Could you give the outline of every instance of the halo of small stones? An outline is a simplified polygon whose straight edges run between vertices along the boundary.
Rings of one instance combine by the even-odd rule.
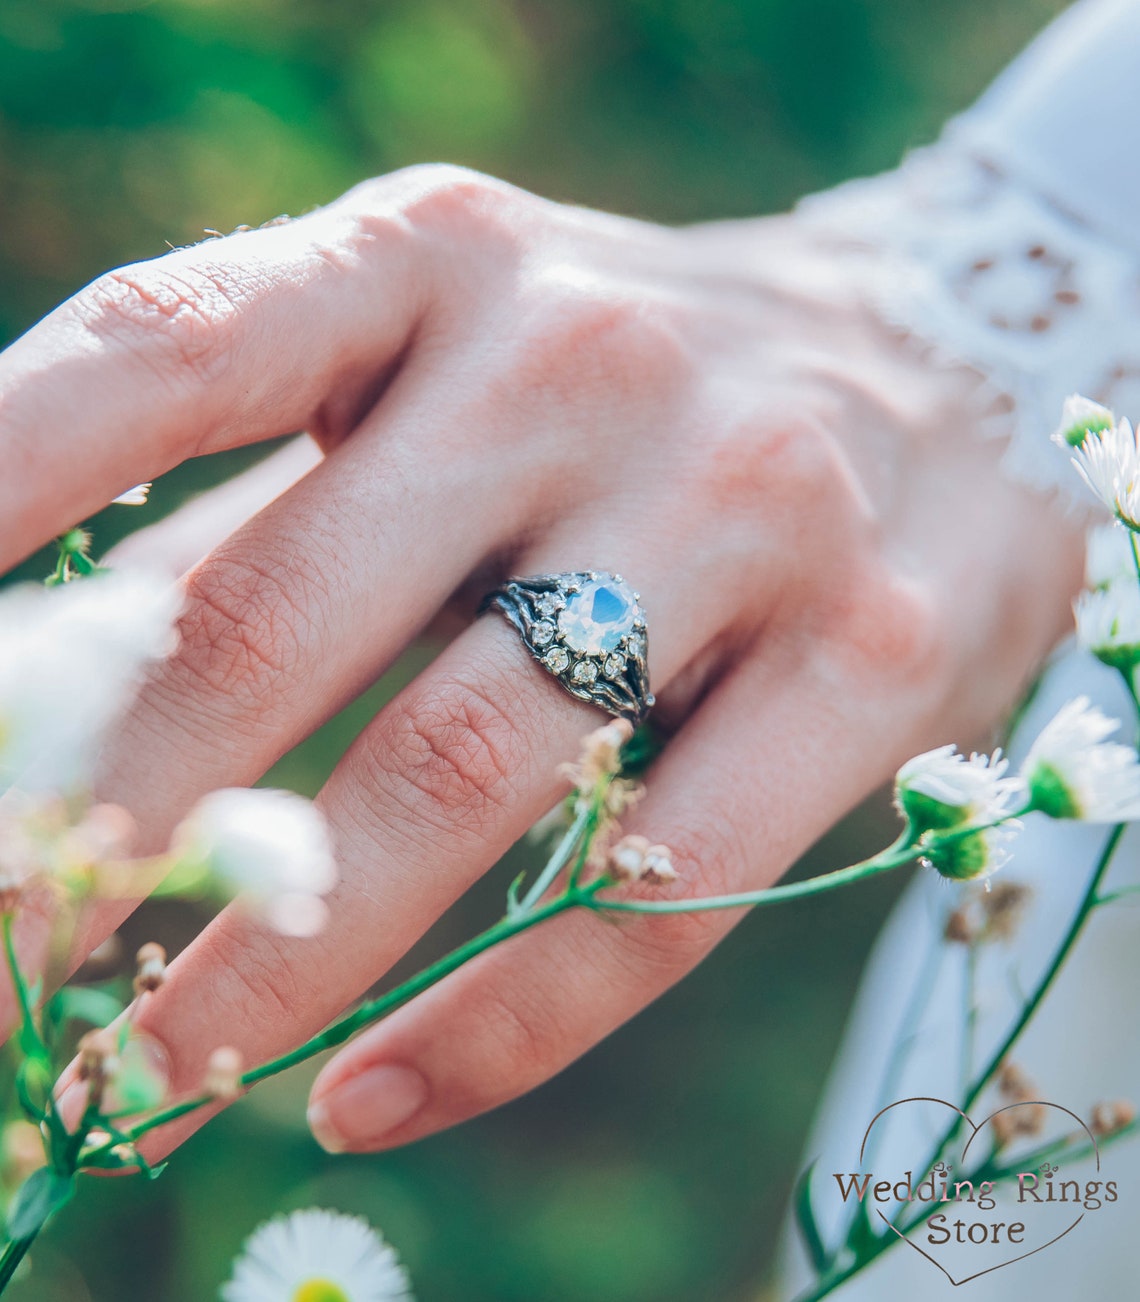
[[[649,687],[647,660],[647,630],[638,593],[632,593],[636,604],[633,625],[614,650],[597,655],[578,651],[567,643],[559,628],[558,616],[567,604],[567,598],[580,590],[585,582],[611,580],[621,584],[622,576],[594,570],[562,575],[545,575],[511,580],[486,598],[481,609],[495,606],[517,627],[530,653],[576,697],[599,706],[612,714],[640,724],[655,701]]]

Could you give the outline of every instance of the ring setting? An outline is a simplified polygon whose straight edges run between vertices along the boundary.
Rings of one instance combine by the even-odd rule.
[[[479,610],[497,609],[509,620],[534,658],[572,695],[635,724],[642,722],[655,700],[649,688],[647,658],[647,627],[639,596],[618,574],[594,570],[510,579],[485,597]]]

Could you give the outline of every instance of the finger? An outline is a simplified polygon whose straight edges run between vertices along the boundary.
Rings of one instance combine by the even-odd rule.
[[[322,453],[310,437],[302,436],[292,440],[256,465],[195,497],[162,520],[133,531],[109,552],[102,563],[113,569],[144,567],[179,579],[255,515],[320,463]]]
[[[153,479],[185,457],[305,428],[335,435],[353,427],[434,300],[441,277],[454,298],[462,281],[451,268],[455,213],[471,176],[455,169],[417,168],[358,187],[328,207],[286,224],[214,240],[110,272],[57,309],[0,355],[0,454],[6,469],[0,484],[0,571],[140,480]]]
[[[574,913],[486,953],[342,1050],[322,1071],[312,1091],[311,1124],[319,1142],[332,1151],[381,1149],[414,1140],[517,1097],[552,1076],[686,974],[743,915],[735,911],[649,916]],[[718,687],[649,774],[649,797],[628,822],[671,848],[681,879],[668,895],[697,896],[755,889],[772,883],[801,855],[836,816],[878,786],[907,751],[922,702],[896,677],[890,694],[854,690],[809,656],[797,664],[772,651]]]
[[[500,857],[566,788],[556,766],[576,753],[580,736],[604,718],[594,708],[576,701],[535,664],[504,620],[490,615],[474,625],[376,717],[345,757],[319,798],[336,838],[343,877],[331,901],[331,921],[318,937],[306,943],[279,938],[256,928],[237,910],[226,911],[173,965],[168,983],[140,1013],[139,1025],[167,1047],[175,1093],[196,1088],[209,1052],[223,1042],[235,1043],[249,1063],[263,1061],[315,1032],[386,970],[465,888]],[[722,627],[730,593],[695,565],[687,577],[659,568],[668,553],[664,548],[632,568],[647,575],[645,600],[653,615],[650,660],[657,683],[667,697],[669,682],[694,655],[694,628],[714,634]],[[199,1124],[193,1119],[161,1141],[167,1148]],[[549,569],[549,553],[525,571]]]

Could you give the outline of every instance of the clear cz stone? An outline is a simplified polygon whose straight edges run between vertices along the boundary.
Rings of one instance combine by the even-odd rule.
[[[583,660],[576,664],[571,674],[572,682],[589,685],[595,682],[597,677],[597,668],[594,662],[589,660]]]
[[[562,673],[569,665],[569,656],[565,649],[558,647],[550,649],[543,658],[543,663],[551,670],[556,673]]]
[[[547,646],[553,639],[556,631],[554,624],[547,620],[543,620],[534,624],[531,631],[532,639],[536,646]]]
[[[639,634],[633,634],[627,639],[626,646],[628,654],[632,657],[640,657],[644,652],[644,640]]]
[[[558,627],[566,643],[579,653],[597,655],[616,650],[623,637],[630,632],[639,614],[638,605],[629,586],[609,575],[600,575],[597,579],[586,581],[578,592],[570,594],[559,616]]]
[[[624,671],[625,667],[625,657],[619,654],[610,653],[606,658],[604,664],[603,671],[606,677],[612,679],[616,679],[620,677]]]
[[[555,614],[562,604],[560,597],[556,594],[552,593],[543,593],[537,598],[535,603],[536,609],[541,616],[549,616]]]

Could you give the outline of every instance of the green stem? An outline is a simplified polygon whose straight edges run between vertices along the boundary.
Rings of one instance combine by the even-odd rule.
[[[1134,565],[1138,581],[1140,581],[1140,543],[1139,545],[1136,531],[1129,525],[1128,533]]]
[[[964,978],[964,1014],[961,1079],[961,1087],[964,1091],[969,1087],[973,1072],[974,1048],[978,1016],[977,999],[976,995],[978,956],[977,941],[971,940],[967,946],[967,951]]]
[[[1123,822],[1114,827],[1105,844],[1080,904],[1061,943],[1055,952],[1051,962],[1001,1044],[991,1057],[966,1094],[960,1110],[968,1114],[1011,1051],[1036,1013],[1057,978],[1092,910],[1097,906],[1099,887],[1127,825]],[[947,1129],[923,1171],[928,1171],[954,1139],[962,1123],[960,1117]],[[922,1219],[919,1215],[899,1228],[904,1235]]]
[[[548,862],[519,905],[519,911],[524,912],[533,907],[551,885],[570,858],[579,838],[584,833],[591,809],[591,806],[583,806],[576,814],[570,826],[563,836]]]
[[[9,1241],[0,1257],[0,1293],[4,1292],[34,1241],[36,1236],[34,1234],[25,1238]]]
[[[906,845],[845,868],[800,881],[754,891],[717,896],[658,901],[596,899],[592,905],[595,909],[618,912],[645,913],[683,913],[742,907],[757,907],[823,893],[905,865],[921,856],[923,848],[916,845]]]
[[[1021,1036],[1051,988],[1090,914],[1100,901],[1099,888],[1127,824],[1117,824],[1108,837],[1079,906],[1062,941],[1049,965],[1000,1046],[991,1057],[968,1091],[961,1111],[968,1113]],[[898,1233],[884,1233],[843,1268],[823,1276],[810,1288],[796,1297],[795,1302],[819,1302],[863,1270],[883,1253],[920,1224],[923,1215],[917,1214],[898,1226]],[[958,1118],[946,1130],[922,1170],[927,1173],[954,1139],[962,1123]]]
[[[27,1043],[26,1048],[34,1044],[40,1050],[40,1055],[46,1060],[48,1055],[36,1022],[28,988],[19,965],[14,942],[14,914],[10,911],[5,911],[2,918],[3,941],[6,961],[19,1006],[22,1026]]]
[[[569,909],[590,903],[594,893],[601,885],[601,881],[563,893],[546,904],[506,917],[387,993],[363,1004],[356,1010],[297,1048],[243,1074],[240,1080],[243,1087],[249,1087],[345,1041],[362,1028],[380,1020],[484,951],[501,942]],[[143,1119],[126,1132],[132,1142],[153,1129],[163,1126],[215,1101],[212,1096],[204,1095],[181,1102]]]

